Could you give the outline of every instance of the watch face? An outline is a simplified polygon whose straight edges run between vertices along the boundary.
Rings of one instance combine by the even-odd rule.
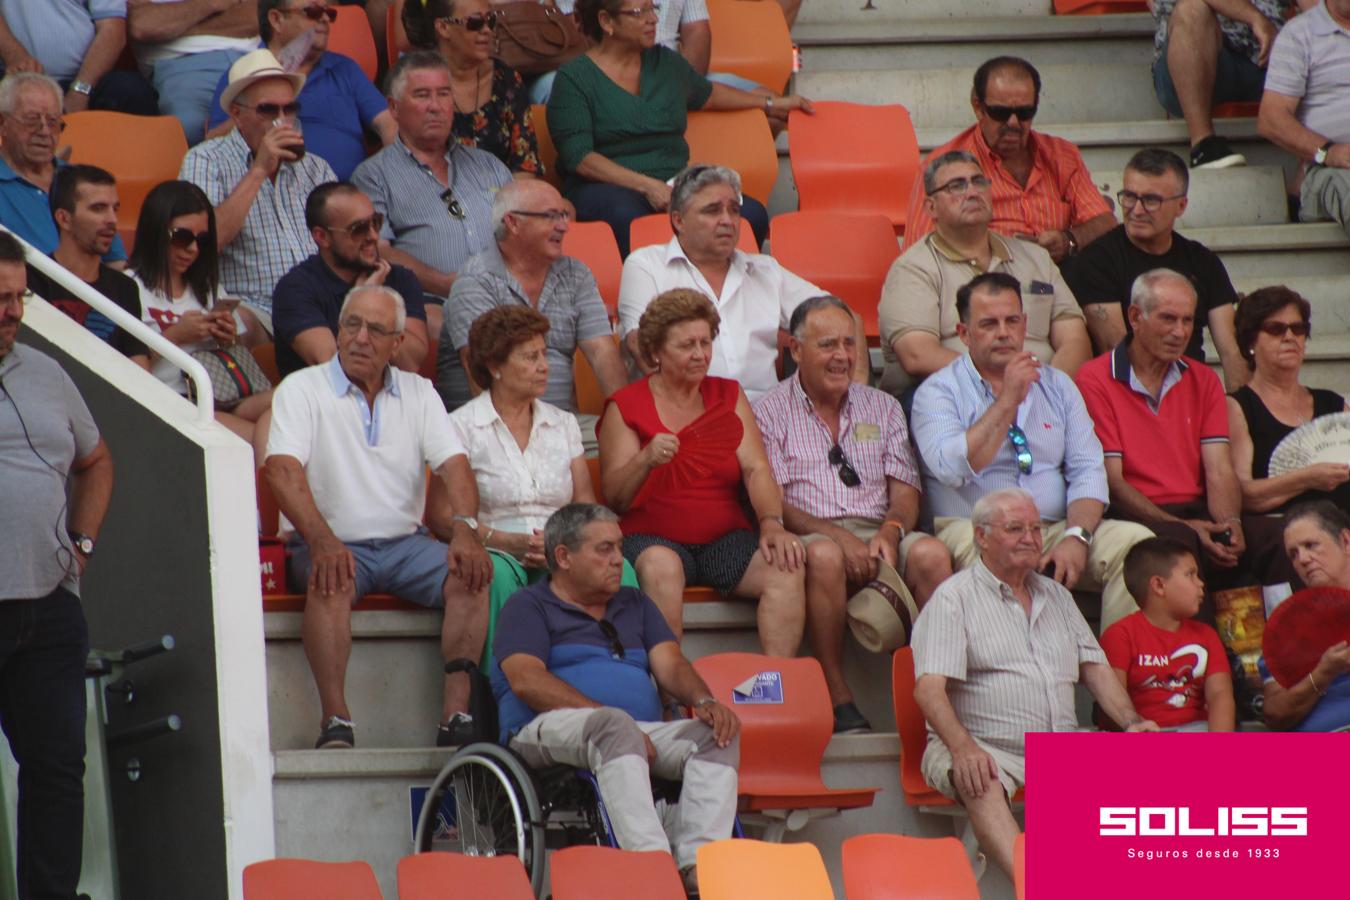
[[[89,537],[81,537],[75,541],[75,546],[83,555],[88,556],[93,553],[94,543]]]

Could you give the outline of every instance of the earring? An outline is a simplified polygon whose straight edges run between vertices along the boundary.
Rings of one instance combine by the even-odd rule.
[[[492,377],[496,380],[501,380],[502,376],[500,372],[495,372]]]

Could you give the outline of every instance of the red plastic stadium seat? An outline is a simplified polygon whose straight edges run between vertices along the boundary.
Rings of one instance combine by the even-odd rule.
[[[1146,0],[1054,0],[1054,8],[1056,13],[1060,15],[1093,15],[1149,12]]]
[[[778,3],[747,0],[707,0],[711,38],[710,72],[734,73],[778,93],[782,93],[792,72],[792,39],[781,7]]]
[[[741,178],[744,193],[763,203],[767,202],[778,175],[778,156],[765,113],[757,109],[730,111],[692,111],[688,115],[685,137],[690,149],[689,162],[720,165],[736,170]]]
[[[445,900],[452,897],[491,898],[495,900],[535,900],[525,869],[518,858],[510,855],[490,856],[473,856],[444,852],[426,852],[400,858],[397,869],[398,891],[399,900]]]
[[[631,851],[599,846],[574,846],[556,851],[549,860],[552,894],[554,900],[676,900],[684,900],[685,894],[679,873],[670,854],[664,851]]]
[[[276,350],[274,342],[268,342],[256,345],[251,349],[252,355],[259,366],[275,387],[281,380],[276,360]]]
[[[887,834],[866,834],[848,838],[843,842],[841,855],[845,890],[849,900],[979,900],[980,895],[975,876],[962,843],[954,837],[926,838]]]
[[[770,222],[770,244],[773,256],[787,269],[844,300],[863,320],[865,332],[869,338],[879,338],[878,309],[880,294],[891,265],[899,254],[899,244],[889,221],[879,214],[860,215],[826,212],[797,212],[778,215]]]
[[[1019,833],[1015,839],[1014,854],[1014,879],[1016,900],[1026,900],[1026,860],[1025,833]]]
[[[657,213],[635,218],[630,224],[630,252],[644,246],[668,243],[674,235],[668,213]],[[746,219],[741,219],[737,248],[748,254],[756,254],[760,251],[755,241],[753,231]],[[734,0],[734,2],[755,2],[755,0]]]
[[[1260,101],[1235,101],[1221,104],[1214,107],[1211,114],[1215,118],[1228,118],[1255,117],[1259,114]]]
[[[363,6],[336,6],[337,16],[330,29],[327,50],[345,55],[355,61],[370,80],[374,81],[378,75],[378,53],[369,21]]]
[[[530,107],[529,117],[536,136],[540,161],[544,169],[543,179],[561,190],[562,181],[557,166],[557,152],[548,129],[546,114],[546,104],[535,104]]]
[[[368,863],[362,861],[340,862],[324,862],[300,859],[273,859],[248,865],[243,872],[243,900],[383,900],[373,871]]]
[[[799,210],[806,212],[839,212],[885,215],[899,234],[903,234],[910,192],[920,165],[919,148],[910,115],[903,106],[892,104],[876,106],[823,100],[814,104],[814,115],[793,111],[789,117],[789,158],[799,197]]]
[[[585,263],[596,279],[601,297],[611,320],[617,319],[617,308],[622,270],[622,262],[612,229],[603,221],[572,222],[563,240],[563,252]]]
[[[164,181],[176,179],[188,146],[179,120],[172,116],[146,117],[108,111],[92,110],[71,113],[65,116],[66,127],[60,142],[71,147],[70,163],[97,165],[116,175],[119,205],[118,231],[134,233],[142,204],[152,188]]]
[[[820,664],[812,657],[786,658],[747,653],[724,653],[700,657],[693,664],[719,701],[734,709],[741,721],[741,761],[738,787],[742,811],[759,812],[773,810],[838,810],[871,806],[877,788],[833,789],[826,786],[820,776],[821,761],[833,731],[833,712]],[[781,702],[736,703],[734,689],[755,675],[772,672],[781,675]]]

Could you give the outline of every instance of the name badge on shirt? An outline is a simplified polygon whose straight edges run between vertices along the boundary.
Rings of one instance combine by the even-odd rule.
[[[1028,291],[1033,294],[1050,295],[1054,293],[1053,286],[1049,283],[1037,280],[1030,281]]]
[[[881,437],[881,430],[878,424],[862,422],[854,424],[853,433],[853,437],[855,441],[862,442],[878,441]]]

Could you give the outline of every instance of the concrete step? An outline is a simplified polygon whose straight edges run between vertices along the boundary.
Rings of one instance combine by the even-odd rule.
[[[411,852],[412,821],[410,799],[412,788],[428,786],[449,756],[449,750],[353,750],[276,752],[273,777],[277,856],[331,860],[364,859],[373,865],[385,897],[397,897],[395,873],[398,859]],[[919,813],[906,805],[898,783],[898,738],[894,733],[834,738],[827,749],[821,774],[830,787],[880,787],[873,806],[811,821],[802,831],[789,833],[788,841],[808,840],[819,848],[831,875],[836,895],[843,896],[839,848],[845,838],[860,833],[896,833],[932,837],[952,835],[953,817]],[[980,882],[983,900],[1013,900],[1012,886],[992,869]]]
[[[1051,16],[1054,10],[1050,0],[951,0],[813,0],[803,4],[795,27],[800,28],[810,25],[841,23],[867,23],[885,20],[931,20],[935,19],[976,20],[986,17],[1024,17],[1042,18]]]
[[[834,99],[865,103],[902,103],[910,112],[923,145],[931,128],[947,134],[932,143],[940,143],[972,122],[969,96],[975,64],[959,65],[944,68],[876,70],[862,75],[849,71],[822,71],[807,69],[796,75],[795,90],[813,99]],[[1039,65],[1043,83],[1037,126],[1059,133],[1048,126],[1059,123],[1121,123],[1159,119],[1164,114],[1155,97],[1148,67],[1141,64],[1105,64]]]
[[[1350,240],[1339,226],[1332,223],[1291,223],[1265,226],[1226,226],[1181,229],[1185,235],[1204,244],[1219,254],[1232,278],[1236,281],[1259,277],[1269,283],[1278,283],[1278,279],[1291,275],[1325,277],[1350,275]]]
[[[797,24],[792,36],[801,48],[803,71],[941,68],[945,65],[977,66],[995,55],[1018,55],[1039,67],[1057,64],[1116,63],[1148,67],[1152,60],[1153,21],[1147,13],[1105,16],[988,16],[969,18],[916,19],[888,17]]]
[[[441,704],[442,658],[439,646],[441,615],[436,610],[356,611],[352,619],[353,647],[347,681],[347,698],[356,726],[357,746],[364,748],[418,748],[432,745]],[[312,747],[321,722],[318,698],[301,643],[301,613],[268,612],[265,619],[271,745],[274,751],[304,750]],[[759,652],[753,604],[732,601],[688,604],[685,608],[684,652],[692,659],[713,653],[737,651]],[[856,702],[877,730],[892,730],[895,725],[890,693],[890,656],[868,653],[849,637],[846,642],[845,674],[856,693]]]
[[[1242,293],[1247,293],[1262,287],[1273,285],[1282,285],[1295,291],[1308,300],[1311,306],[1313,329],[1312,340],[1309,346],[1310,353],[1315,344],[1320,344],[1322,338],[1350,334],[1350,304],[1346,303],[1347,279],[1334,277],[1298,276],[1275,277],[1270,275],[1256,275],[1234,279],[1235,287]]]

